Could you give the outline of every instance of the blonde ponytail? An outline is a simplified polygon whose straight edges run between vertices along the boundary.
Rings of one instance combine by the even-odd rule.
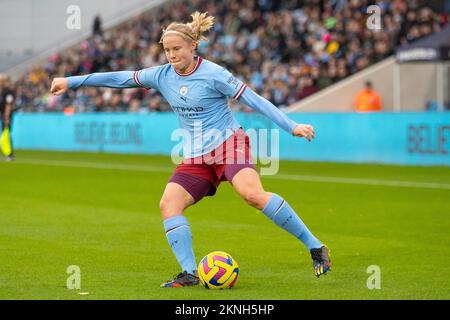
[[[204,34],[212,28],[214,24],[214,17],[210,16],[207,16],[207,12],[201,13],[197,11],[191,14],[192,22],[186,24],[173,22],[165,29],[163,29],[163,33],[159,42],[162,43],[164,37],[169,34],[177,34],[181,36],[188,41],[193,41],[197,43],[203,40],[208,42],[208,38]]]
[[[203,13],[199,13],[198,11],[192,14],[191,13],[192,21],[193,22],[186,24],[189,25],[191,29],[196,41],[200,41],[203,40],[208,41],[208,38],[203,35],[206,31],[207,32],[213,27],[214,23],[214,17],[210,16],[207,16],[207,12]]]

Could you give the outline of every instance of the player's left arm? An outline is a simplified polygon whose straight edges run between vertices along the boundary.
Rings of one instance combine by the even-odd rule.
[[[299,124],[295,122],[291,119],[283,112],[274,105],[269,101],[263,97],[254,92],[251,88],[246,87],[243,92],[240,96],[240,100],[247,105],[253,109],[265,115],[283,129],[287,132],[295,136],[302,137],[306,138],[310,143],[311,138],[315,138],[315,134],[314,129],[311,125],[307,124]]]

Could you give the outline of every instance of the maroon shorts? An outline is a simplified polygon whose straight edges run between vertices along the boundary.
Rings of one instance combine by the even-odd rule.
[[[207,154],[194,158],[185,159],[175,170],[169,181],[181,185],[185,190],[189,192],[196,202],[200,200],[205,196],[210,196],[214,195],[221,181],[232,181],[233,177],[243,168],[251,168],[256,170],[256,167],[252,160],[250,149],[250,144],[249,137],[242,128],[237,130],[219,147]]]

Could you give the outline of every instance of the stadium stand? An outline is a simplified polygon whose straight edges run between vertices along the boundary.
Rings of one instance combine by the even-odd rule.
[[[158,93],[152,90],[136,89],[117,90],[109,89],[83,88],[60,97],[49,95],[50,81],[54,77],[123,70],[135,70],[166,63],[164,53],[158,43],[161,33],[161,28],[173,20],[186,21],[194,10],[207,11],[216,18],[216,24],[209,36],[210,42],[200,44],[199,55],[223,65],[280,108],[284,108],[319,91],[392,55],[396,47],[415,41],[437,32],[448,24],[449,14],[436,11],[424,1],[411,0],[381,1],[375,3],[381,7],[383,28],[379,30],[366,29],[367,7],[376,2],[363,0],[305,1],[296,0],[286,1],[252,0],[242,1],[213,1],[197,0],[171,2],[141,14],[118,26],[93,35],[72,48],[51,56],[44,65],[34,65],[16,84],[16,108],[26,112],[60,112],[66,110],[77,112],[140,112],[169,111],[170,107]],[[233,102],[232,109],[250,111],[245,106]]]

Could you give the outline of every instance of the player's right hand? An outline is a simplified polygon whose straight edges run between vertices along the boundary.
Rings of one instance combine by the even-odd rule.
[[[61,95],[65,93],[68,89],[68,82],[67,78],[54,78],[52,82],[50,92],[55,95]]]

